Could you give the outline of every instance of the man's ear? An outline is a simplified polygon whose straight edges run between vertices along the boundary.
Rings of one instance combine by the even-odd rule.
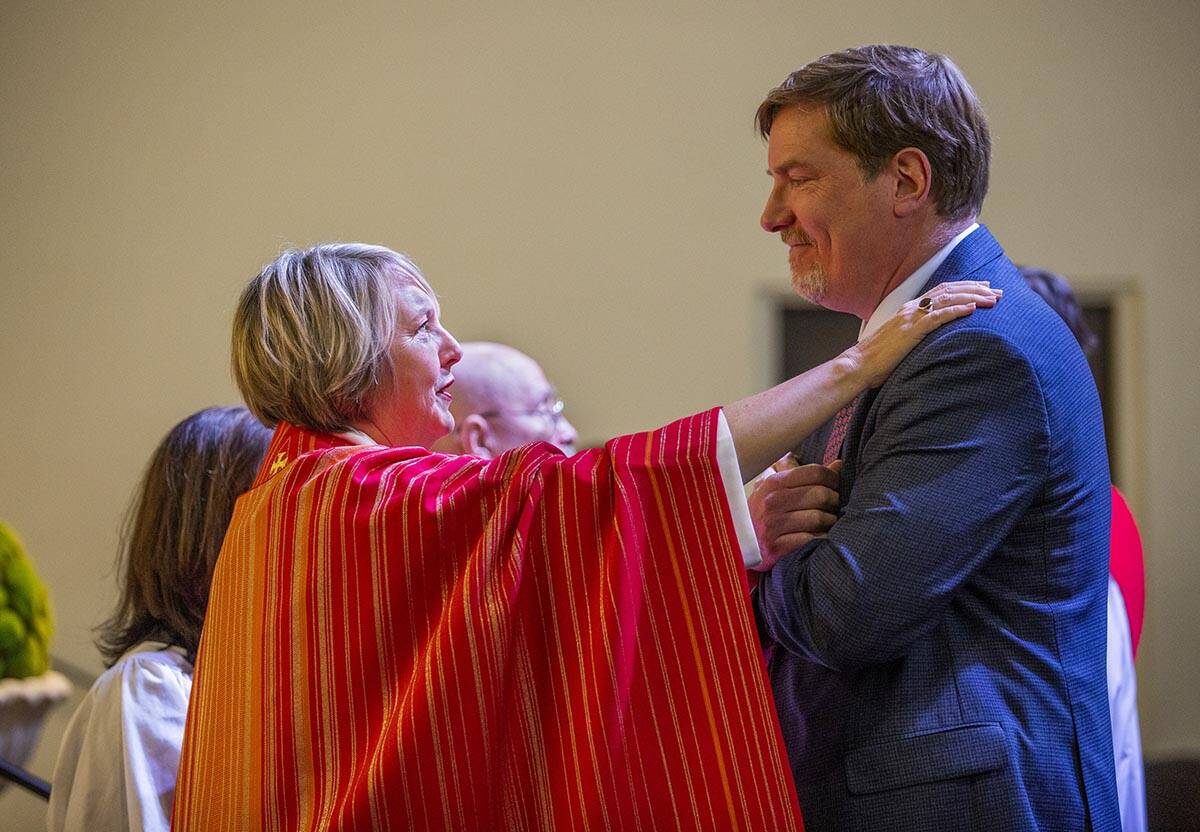
[[[486,419],[476,414],[465,416],[458,430],[459,439],[465,453],[487,459],[491,459],[493,454],[489,446],[491,442],[490,431]]]
[[[909,147],[898,151],[892,158],[889,171],[895,184],[893,196],[894,212],[897,217],[911,216],[927,205],[932,181],[931,168],[928,158],[924,152],[916,148]]]

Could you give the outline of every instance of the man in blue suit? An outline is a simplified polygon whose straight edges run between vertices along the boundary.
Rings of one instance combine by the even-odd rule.
[[[987,188],[990,138],[975,92],[948,58],[905,47],[871,46],[826,56],[795,72],[760,105],[756,121],[766,139],[772,187],[761,222],[788,245],[793,287],[816,304],[859,316],[868,335],[900,305],[917,297],[938,309],[933,287],[948,280],[987,280],[1005,292],[996,308],[958,320],[928,336],[879,389],[871,391],[796,451],[801,463],[842,461],[836,522],[824,537],[793,549],[831,495],[818,484],[826,469],[808,466],[770,475],[751,505],[765,559],[780,558],[755,592],[755,609],[802,806],[809,830],[1119,830],[1106,689],[1105,653],[1110,484],[1099,399],[1087,364],[1068,328],[1023,282],[993,236],[976,222]]]

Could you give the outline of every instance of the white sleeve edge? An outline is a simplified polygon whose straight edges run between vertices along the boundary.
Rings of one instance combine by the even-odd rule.
[[[743,562],[748,569],[758,566],[762,561],[761,555],[749,512],[745,488],[741,480],[740,468],[732,435],[722,408],[718,413],[716,449],[718,465]]]
[[[1107,625],[1107,677],[1119,808],[1124,832],[1144,832],[1147,828],[1147,815],[1143,761],[1136,697],[1136,677],[1132,651],[1132,641],[1125,604],[1118,584],[1110,574],[1108,582]]]

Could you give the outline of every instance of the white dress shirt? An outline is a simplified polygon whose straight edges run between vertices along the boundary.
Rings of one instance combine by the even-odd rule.
[[[147,641],[131,649],[97,679],[70,720],[63,738],[53,776],[47,827],[52,832],[84,830],[168,832],[192,679],[192,668],[181,649]]]
[[[1123,832],[1145,832],[1147,825],[1143,764],[1136,699],[1136,681],[1132,651],[1132,641],[1126,609],[1118,584],[1110,575],[1108,581],[1107,628],[1107,677],[1119,806]]]

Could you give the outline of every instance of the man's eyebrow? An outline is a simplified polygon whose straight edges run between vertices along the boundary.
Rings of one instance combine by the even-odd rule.
[[[767,170],[766,173],[770,176],[781,175],[793,169],[801,169],[806,171],[810,171],[814,169],[812,165],[799,159],[789,159],[774,167]]]

